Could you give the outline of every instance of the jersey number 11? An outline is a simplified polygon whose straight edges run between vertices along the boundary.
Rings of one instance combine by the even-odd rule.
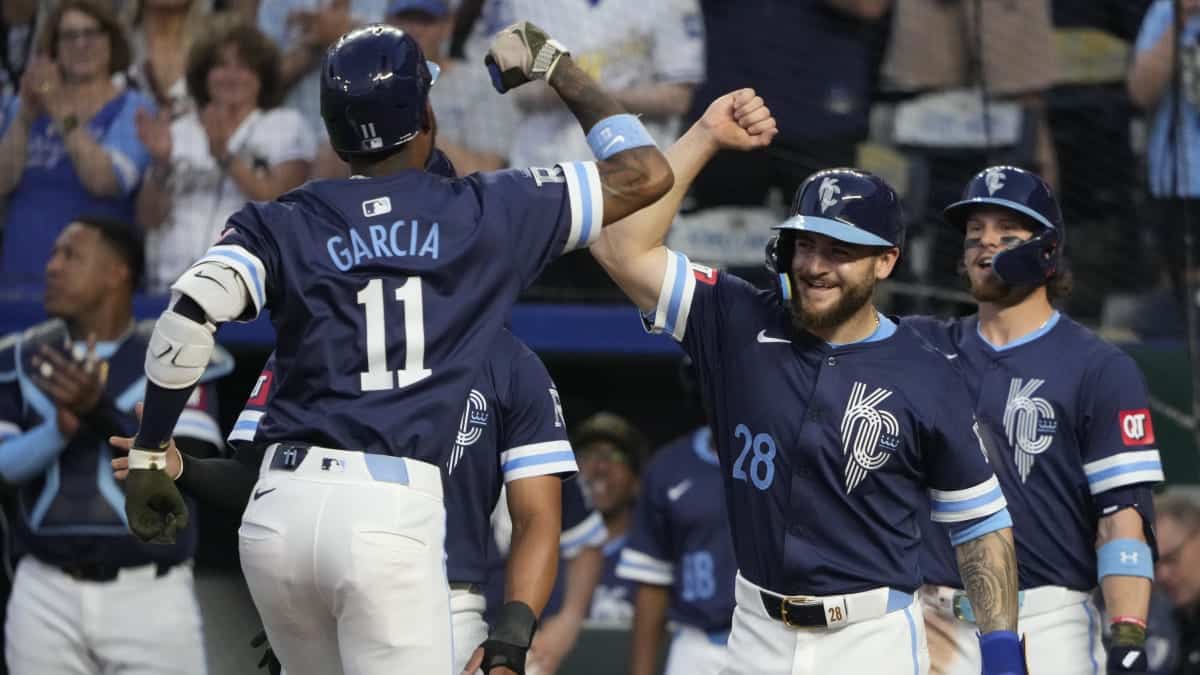
[[[431,370],[423,367],[425,346],[421,278],[408,276],[395,291],[395,301],[404,304],[404,328],[405,368],[395,371],[395,379],[388,368],[384,293],[382,279],[372,279],[357,295],[357,303],[366,307],[366,342],[368,371],[360,373],[361,390],[366,391],[379,391],[407,387],[430,376]]]

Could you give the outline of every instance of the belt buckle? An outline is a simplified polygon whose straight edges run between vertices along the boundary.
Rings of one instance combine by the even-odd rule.
[[[810,606],[819,604],[819,600],[815,597],[811,596],[781,596],[780,600],[781,604],[781,619],[785,625],[790,628],[809,628],[810,626],[792,624],[789,619],[788,606]]]
[[[956,591],[953,596],[951,606],[955,618],[961,621],[969,623],[974,623],[974,615],[973,611],[970,607],[969,598],[965,592],[961,591]]]

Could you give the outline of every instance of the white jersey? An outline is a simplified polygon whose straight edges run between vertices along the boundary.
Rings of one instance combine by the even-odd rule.
[[[704,79],[704,30],[697,0],[495,0],[489,8],[488,25],[493,32],[519,20],[528,20],[542,28],[569,49],[575,62],[609,91],[617,91],[635,86],[662,83],[698,83]],[[513,145],[510,164],[514,166],[551,166],[564,159],[590,160],[592,155],[573,115],[560,103],[546,110],[525,112]],[[665,147],[675,139],[679,120],[643,117],[643,123],[661,147]]]
[[[171,176],[167,185],[173,205],[162,226],[147,234],[148,288],[155,292],[163,292],[194,262],[204,255],[225,228],[227,219],[249,200],[233,178],[217,166],[210,152],[208,137],[196,112],[191,112],[171,123]],[[256,167],[273,167],[291,160],[314,161],[316,154],[316,138],[300,114],[289,108],[276,108],[266,111],[256,110],[246,117],[231,137],[227,146],[231,153]]]

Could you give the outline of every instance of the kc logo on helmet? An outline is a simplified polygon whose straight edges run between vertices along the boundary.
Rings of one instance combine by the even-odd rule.
[[[1119,423],[1123,441],[1126,446],[1137,446],[1155,443],[1154,433],[1149,409],[1119,411]]]

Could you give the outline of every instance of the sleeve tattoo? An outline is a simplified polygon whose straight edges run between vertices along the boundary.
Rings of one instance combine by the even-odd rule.
[[[1018,579],[1014,545],[1009,530],[999,530],[961,544],[956,549],[957,562],[976,620],[979,631],[985,633],[999,630],[1016,631],[1018,610]]]

